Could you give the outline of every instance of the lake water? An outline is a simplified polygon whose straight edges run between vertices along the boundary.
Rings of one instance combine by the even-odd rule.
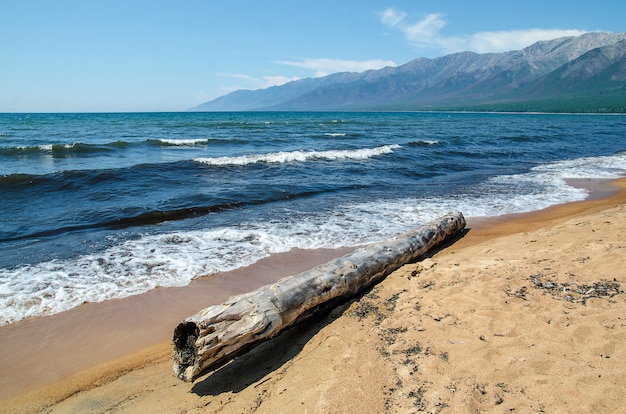
[[[568,185],[566,179],[611,179],[626,175],[626,115],[426,113],[337,113],[263,112],[251,113],[0,114],[0,326],[28,317],[56,313],[82,304],[138,294],[160,286],[180,286],[199,276],[246,266],[268,255],[293,249],[335,248],[376,242],[417,227],[450,211],[462,211],[467,218],[531,211],[588,197],[586,190]]]

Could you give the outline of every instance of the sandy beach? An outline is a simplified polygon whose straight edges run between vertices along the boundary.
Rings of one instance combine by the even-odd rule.
[[[310,268],[349,251],[305,251],[276,256],[239,271],[239,279],[226,274],[201,279],[184,288],[158,289],[144,295],[97,304],[87,304],[62,314],[28,320],[0,328],[0,413],[334,413],[490,412],[619,413],[626,405],[626,304],[624,269],[626,265],[626,178],[612,183],[614,187],[598,186],[591,200],[552,207],[538,212],[497,219],[469,221],[465,237],[417,262],[403,266],[369,291],[333,310],[327,317],[301,324],[192,384],[175,379],[170,356],[172,330],[181,319],[226,298]]]

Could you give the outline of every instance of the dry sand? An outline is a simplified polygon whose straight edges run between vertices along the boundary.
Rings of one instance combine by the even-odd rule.
[[[128,349],[140,352],[113,360],[110,355],[95,366],[93,361],[80,369],[43,382],[28,374],[29,363],[17,359],[9,371],[6,360],[8,341],[0,342],[4,360],[0,360],[1,377],[32,383],[28,395],[25,388],[4,395],[0,412],[93,413],[265,413],[498,412],[622,413],[626,404],[626,297],[624,293],[626,253],[626,180],[619,180],[620,192],[607,198],[559,206],[532,214],[474,223],[464,238],[416,263],[404,266],[363,295],[341,306],[324,318],[296,327],[194,383],[185,383],[173,377],[170,344],[158,335],[170,335],[175,325],[169,318],[152,317],[158,333],[144,342],[146,348],[136,345]],[[46,353],[46,338],[36,337],[41,352]],[[99,347],[92,345],[81,353],[99,354]],[[16,332],[0,329],[0,338],[12,337]],[[44,356],[42,372],[55,363]],[[70,355],[75,338],[65,338]],[[131,311],[141,299],[128,300]],[[160,296],[164,310],[169,299]],[[26,331],[27,322],[14,330]],[[87,314],[80,307],[75,314]]]

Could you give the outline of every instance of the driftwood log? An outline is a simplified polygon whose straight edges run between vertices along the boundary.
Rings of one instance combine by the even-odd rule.
[[[174,372],[179,379],[193,381],[205,372],[219,367],[323,308],[355,295],[383,278],[406,263],[412,262],[443,241],[460,233],[466,224],[461,212],[449,214],[418,229],[380,243],[367,246],[298,275],[286,277],[273,284],[264,286],[254,291],[229,298],[225,303],[209,307],[182,321],[174,330],[173,345]]]

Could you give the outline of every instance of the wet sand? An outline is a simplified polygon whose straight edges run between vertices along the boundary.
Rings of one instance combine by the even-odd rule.
[[[225,274],[199,279],[187,287],[159,289],[140,296],[97,304],[90,304],[52,317],[36,318],[0,328],[0,407],[2,412],[36,412],[47,408],[51,412],[285,412],[348,412],[447,411],[526,411],[606,412],[624,405],[626,365],[617,355],[623,355],[625,300],[622,294],[569,301],[544,286],[580,286],[601,291],[612,283],[623,285],[624,250],[626,179],[615,182],[620,191],[595,183],[577,183],[594,186],[594,196],[588,201],[557,206],[536,213],[470,221],[467,235],[426,260],[399,269],[365,295],[342,306],[325,319],[292,330],[192,385],[173,378],[170,357],[171,332],[180,320],[202,308],[291,274],[296,274],[349,251],[301,251],[272,257],[239,271],[237,279]],[[582,389],[597,396],[577,395],[567,399],[550,390],[568,392]]]

